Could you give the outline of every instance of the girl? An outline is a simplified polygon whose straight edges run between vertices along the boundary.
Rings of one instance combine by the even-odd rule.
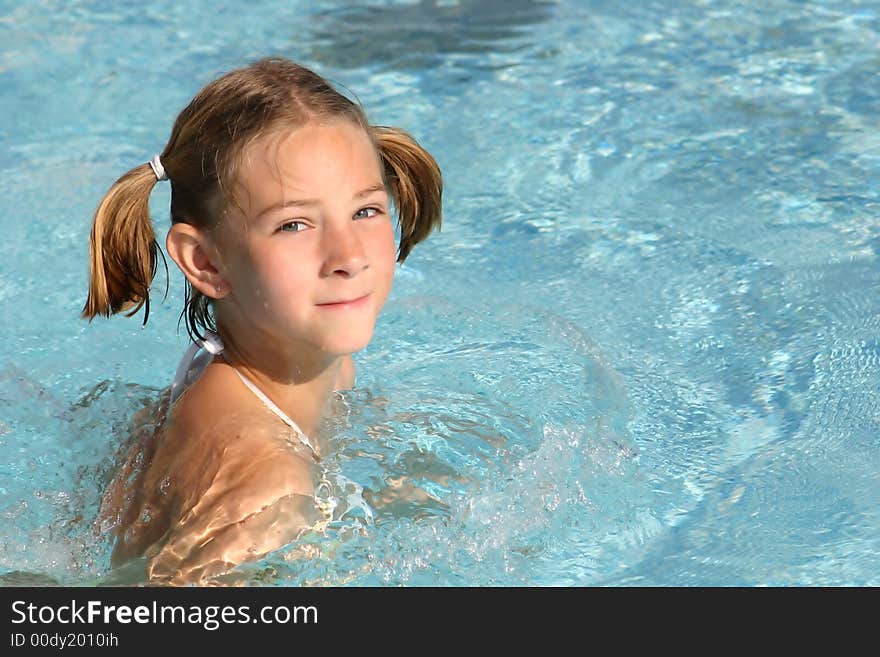
[[[369,344],[377,316],[390,291],[395,266],[441,222],[442,178],[435,160],[403,130],[369,125],[361,107],[336,92],[324,78],[290,61],[271,57],[225,75],[206,86],[177,118],[164,152],[120,177],[96,210],[90,248],[90,284],[84,318],[145,308],[145,323],[149,313],[149,294],[159,252],[148,212],[149,193],[156,181],[171,181],[171,223],[165,249],[187,278],[184,316],[193,341],[165,398],[106,493],[102,510],[104,525],[116,538],[113,565],[144,555],[150,580],[174,584],[206,582],[247,560],[256,559],[288,543],[323,519],[318,424],[330,411],[333,392],[354,385],[353,353]],[[401,237],[395,258],[394,228],[390,219],[392,201],[397,211]]]

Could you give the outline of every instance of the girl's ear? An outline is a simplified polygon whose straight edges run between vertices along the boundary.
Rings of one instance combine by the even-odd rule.
[[[212,260],[213,249],[208,237],[205,232],[194,226],[184,223],[177,223],[172,225],[166,239],[166,249],[168,253],[178,266],[193,287],[207,297],[217,299],[225,297],[230,291],[230,287]]]

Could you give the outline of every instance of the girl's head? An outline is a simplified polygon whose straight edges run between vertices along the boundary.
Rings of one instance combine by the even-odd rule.
[[[180,114],[160,158],[171,185],[171,227],[166,245],[187,278],[185,317],[188,331],[194,336],[215,327],[215,319],[230,328],[248,320],[264,337],[299,338],[335,353],[360,349],[372,328],[371,322],[339,322],[342,317],[377,313],[388,294],[394,263],[390,200],[397,209],[401,237],[396,260],[401,263],[415,245],[440,225],[442,177],[434,159],[403,130],[369,125],[361,107],[335,91],[326,80],[294,62],[272,57],[227,74],[206,86]],[[149,194],[157,179],[150,164],[143,164],[126,173],[114,184],[97,209],[91,236],[90,290],[83,317],[149,308],[149,290],[160,254],[148,212]],[[339,325],[369,325],[369,331],[344,332]],[[349,306],[324,305],[336,301],[349,301],[366,295],[368,299]]]

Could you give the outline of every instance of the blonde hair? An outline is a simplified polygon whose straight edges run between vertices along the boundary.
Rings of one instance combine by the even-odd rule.
[[[363,128],[375,144],[383,169],[383,175],[397,211],[401,235],[397,261],[403,263],[413,247],[441,225],[442,176],[436,161],[410,134],[398,128],[370,125],[361,106],[336,91],[328,81],[307,68],[282,58],[267,58],[221,76],[202,89],[176,119],[168,142],[159,157],[171,183],[171,220],[208,228],[216,223],[225,204],[234,202],[231,191],[243,150],[252,142],[269,131],[295,128],[317,119],[344,119]],[[81,316],[88,319],[126,311],[129,317],[145,307],[144,324],[149,317],[150,289],[161,254],[148,211],[150,193],[157,179],[148,162],[131,169],[113,184],[96,209],[90,240],[90,276],[88,297]],[[187,283],[183,314],[190,337],[203,337],[203,331],[217,329],[208,299]]]

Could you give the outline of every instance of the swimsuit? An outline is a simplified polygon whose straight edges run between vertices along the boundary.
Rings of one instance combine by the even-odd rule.
[[[226,359],[223,354],[224,346],[219,335],[211,331],[206,331],[205,339],[193,342],[187,350],[177,369],[170,391],[170,406],[174,404],[188,387],[197,380],[202,373],[213,360],[214,356],[220,356]],[[299,438],[312,452],[318,460],[318,454],[308,437],[291,418],[269,399],[267,395],[253,382],[227,360],[228,363],[244,384],[273,413],[285,424],[296,432]]]

